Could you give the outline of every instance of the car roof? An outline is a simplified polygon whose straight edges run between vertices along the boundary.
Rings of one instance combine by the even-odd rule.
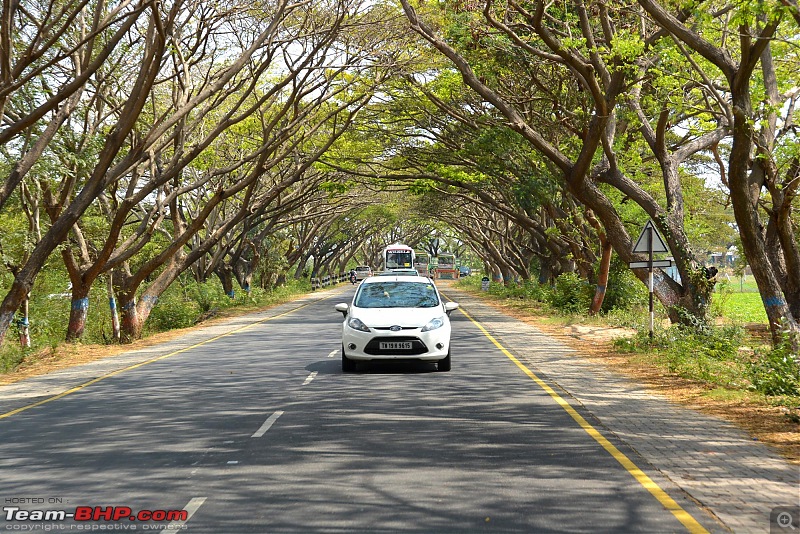
[[[433,284],[428,278],[417,275],[396,274],[389,272],[385,272],[376,276],[370,277],[362,281],[362,283],[373,283],[386,282],[388,277],[392,277],[395,281],[402,282],[425,283]]]

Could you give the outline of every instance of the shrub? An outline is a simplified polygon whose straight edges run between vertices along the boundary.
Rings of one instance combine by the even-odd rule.
[[[215,308],[221,308],[228,307],[234,304],[236,301],[227,295],[218,279],[214,278],[203,282],[197,282],[193,280],[186,284],[185,289],[186,296],[198,306],[199,310],[203,313]],[[241,291],[237,293],[245,293]]]
[[[201,312],[197,303],[186,298],[180,289],[174,287],[179,284],[174,284],[164,292],[152,310],[146,322],[147,331],[156,332],[188,327],[194,324]]]
[[[757,351],[756,358],[749,365],[749,372],[752,388],[768,396],[777,396],[781,395],[792,396],[800,396],[800,368],[797,361],[797,355],[792,350],[792,344],[789,336],[785,335],[781,343],[773,349],[765,353]]]
[[[586,281],[582,279],[575,273],[564,273],[558,277],[550,297],[550,304],[556,309],[562,312],[567,313],[584,312],[589,309],[593,293],[593,289]]]
[[[738,347],[741,343],[742,331],[736,327],[706,327],[699,329],[681,326],[677,326],[669,330],[676,332],[671,338],[667,353],[670,361],[670,370],[676,372],[685,377],[723,385],[734,385],[738,380],[736,365],[738,357]]]
[[[615,258],[611,265],[607,287],[602,307],[602,311],[607,312],[614,310],[628,310],[639,305],[646,305],[648,301],[648,289],[632,272],[627,265]]]
[[[628,352],[646,352],[654,354],[656,361],[665,366],[667,370],[684,378],[703,381],[728,387],[741,386],[742,364],[737,351],[743,335],[742,329],[737,327],[718,327],[706,326],[700,329],[677,325],[665,330],[657,330],[651,342],[647,331],[639,331],[635,337],[615,341],[616,349]]]
[[[541,303],[548,303],[551,301],[554,288],[546,284],[541,284],[537,281],[530,281],[526,283],[526,295],[528,298]]]

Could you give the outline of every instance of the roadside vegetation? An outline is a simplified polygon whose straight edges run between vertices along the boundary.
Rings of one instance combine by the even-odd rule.
[[[288,301],[297,296],[312,291],[309,280],[292,281],[270,289],[254,288],[248,292],[241,291],[232,298],[225,292],[219,280],[215,278],[202,282],[197,282],[189,277],[183,277],[168,288],[153,311],[142,335],[143,339],[162,332],[191,327],[209,319],[245,313]],[[75,348],[75,343],[64,341],[64,326],[68,321],[70,313],[70,303],[69,294],[63,292],[63,273],[56,273],[51,276],[40,276],[38,289],[31,300],[30,330],[32,342],[28,348],[16,343],[4,343],[0,349],[0,374],[11,372],[24,363],[28,365]],[[101,291],[92,294],[86,331],[80,342],[80,346],[114,344],[112,321],[108,299]],[[19,327],[14,325],[15,337]]]
[[[725,399],[782,408],[788,421],[800,424],[800,368],[794,358],[788,333],[782,343],[772,348],[760,298],[754,305],[730,307],[732,292],[711,309],[719,313],[704,324],[686,325],[670,325],[664,307],[656,306],[656,326],[653,339],[649,338],[647,294],[626,271],[612,272],[609,296],[601,313],[593,317],[586,316],[585,310],[592,297],[587,285],[569,276],[561,276],[554,285],[490,283],[489,292],[481,292],[481,276],[461,278],[459,287],[500,302],[510,303],[528,312],[549,317],[551,321],[561,325],[584,324],[599,326],[630,328],[630,334],[610,342],[610,349],[626,357],[635,365],[648,367],[664,377],[680,377],[708,390],[708,395]],[[754,324],[749,319],[763,317],[762,321]]]

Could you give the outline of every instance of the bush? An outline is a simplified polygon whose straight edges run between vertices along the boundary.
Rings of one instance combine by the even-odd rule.
[[[627,265],[615,258],[612,262],[609,274],[609,279],[601,311],[608,312],[615,310],[628,310],[640,305],[647,305],[648,301],[648,289],[632,272]]]
[[[705,326],[699,329],[685,326],[674,326],[666,330],[656,330],[652,342],[647,331],[640,330],[635,337],[615,341],[616,349],[628,352],[643,352],[653,354],[657,362],[666,367],[668,371],[688,379],[698,380],[728,387],[740,387],[743,370],[738,351],[743,335],[742,329],[737,327],[719,327]]]
[[[735,385],[739,379],[737,370],[738,348],[741,342],[742,334],[741,329],[734,327],[725,327],[721,328],[709,327],[701,329],[689,328],[679,326],[672,329],[677,333],[672,338],[668,350],[670,370],[676,372],[685,377],[722,385]]]
[[[546,284],[541,284],[537,281],[530,281],[526,283],[526,294],[527,298],[542,303],[548,303],[551,301],[554,288]]]
[[[228,307],[234,304],[236,301],[227,295],[218,279],[214,278],[200,283],[193,280],[185,285],[185,295],[199,307],[200,312],[204,313],[216,308],[223,308]],[[238,293],[244,293],[243,290]]]
[[[180,290],[172,290],[171,286],[161,297],[153,308],[145,324],[148,331],[157,332],[173,329],[184,328],[191,326],[195,323],[201,313],[200,308],[196,302],[186,299]]]
[[[749,372],[752,388],[768,396],[800,396],[800,368],[796,359],[797,355],[791,349],[792,344],[787,334],[779,346],[765,353],[757,352],[755,360],[749,364]]]
[[[551,294],[549,303],[556,309],[562,312],[567,313],[585,312],[589,309],[594,291],[592,287],[575,273],[564,273],[557,278],[555,285]]]
[[[496,282],[490,283],[489,293],[504,298],[517,298],[522,299],[526,297],[525,284],[521,285],[513,282],[509,282],[508,285]]]

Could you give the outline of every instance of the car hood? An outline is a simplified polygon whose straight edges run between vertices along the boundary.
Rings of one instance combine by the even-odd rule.
[[[431,319],[446,316],[441,306],[437,306],[432,308],[358,308],[352,307],[351,312],[352,316],[360,319],[363,323],[369,327],[388,327],[392,326],[413,327],[421,327],[426,325]]]

